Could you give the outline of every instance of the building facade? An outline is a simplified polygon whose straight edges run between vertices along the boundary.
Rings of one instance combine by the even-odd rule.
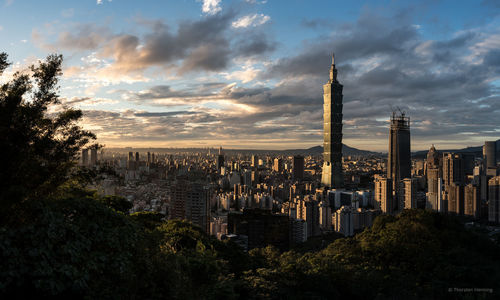
[[[343,116],[342,112],[343,106],[343,96],[342,92],[343,86],[337,81],[337,70],[335,66],[334,56],[332,54],[332,64],[330,70],[330,80],[323,86],[324,96],[324,142],[323,146],[324,154],[324,161],[322,171],[322,185],[332,188],[342,188],[344,184],[342,165],[342,122]]]

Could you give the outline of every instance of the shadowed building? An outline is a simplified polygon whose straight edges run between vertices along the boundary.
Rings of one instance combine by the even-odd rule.
[[[288,250],[290,243],[290,225],[291,227],[289,216],[273,214],[269,210],[257,209],[244,209],[243,212],[231,212],[228,216],[228,233],[233,234],[244,235],[248,237],[248,250],[256,248],[262,248],[268,245],[272,245],[282,250]]]
[[[488,181],[488,222],[500,223],[500,176],[495,176]]]
[[[399,199],[400,193],[400,182],[405,178],[411,178],[411,163],[410,140],[410,121],[409,117],[406,117],[404,112],[397,116],[395,111],[393,113],[391,119],[389,142],[388,164],[387,171],[387,178],[392,179],[392,187],[395,199]],[[402,209],[402,207],[398,207],[398,209]]]
[[[392,214],[394,211],[394,198],[392,194],[392,180],[383,176],[376,174],[374,177],[374,199],[376,204],[376,208],[381,210],[383,213]]]
[[[203,230],[207,231],[208,227],[208,218],[210,191],[207,187],[200,183],[185,181],[187,180],[179,180],[171,186],[170,218],[171,219],[183,219],[191,221],[194,224],[200,226]]]
[[[332,63],[330,71],[330,80],[323,86],[324,92],[324,162],[322,172],[322,185],[332,188],[342,188],[344,185],[342,165],[342,120],[343,116],[342,112],[343,106],[342,101],[343,97],[342,92],[343,86],[337,81],[337,70],[334,61],[334,57],[332,54]]]
[[[433,144],[427,155],[426,164],[426,174],[427,178],[428,190],[427,195],[426,193],[427,201],[426,208],[436,210],[438,210],[439,205],[438,200],[440,197],[441,192],[438,187],[442,177],[441,161],[439,153]]]
[[[89,160],[89,156],[88,149],[83,149],[82,152],[82,160],[81,165],[84,166],[88,166]]]
[[[464,214],[468,216],[475,217],[473,218],[478,219],[480,218],[481,206],[481,198],[480,189],[478,186],[471,184],[467,184],[469,185],[465,186],[464,193],[465,202],[464,207]]]
[[[293,157],[293,179],[296,180],[302,180],[304,176],[304,157],[299,155],[297,155]]]
[[[486,169],[491,168],[496,168],[496,142],[494,141],[485,141],[485,143],[483,147],[483,157],[485,164]]]

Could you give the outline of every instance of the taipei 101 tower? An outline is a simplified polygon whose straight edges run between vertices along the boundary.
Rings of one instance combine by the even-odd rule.
[[[331,188],[341,188],[344,186],[342,165],[342,120],[343,116],[342,112],[343,106],[342,101],[343,97],[342,92],[343,86],[337,81],[337,70],[335,66],[334,55],[332,55],[332,64],[330,70],[330,80],[323,86],[324,92],[324,116],[324,162],[322,172],[322,185]]]

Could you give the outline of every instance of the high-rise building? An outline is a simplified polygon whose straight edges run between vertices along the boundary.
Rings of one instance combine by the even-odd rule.
[[[217,158],[217,163],[216,161],[217,167],[217,172],[219,173],[221,172],[221,168],[224,166],[225,158],[222,150],[222,146],[221,148],[220,146],[219,151]]]
[[[136,169],[135,168],[134,154],[133,152],[129,152],[128,154],[127,169],[132,170]]]
[[[334,55],[332,55],[332,64],[330,70],[330,80],[323,86],[324,98],[324,142],[323,146],[324,150],[324,161],[322,171],[322,185],[332,188],[342,188],[344,184],[342,165],[342,123],[343,95],[342,93],[343,87],[337,79],[337,70],[335,66]]]
[[[283,160],[280,158],[275,158],[274,161],[273,167],[273,171],[280,173],[282,172],[283,168]]]
[[[495,176],[488,181],[488,222],[500,223],[500,176]]]
[[[441,156],[437,150],[436,149],[434,145],[432,145],[428,152],[426,160],[426,170],[434,168],[435,169],[439,169],[441,165]]]
[[[392,191],[392,179],[379,175],[375,175],[374,186],[375,184],[374,194],[374,198],[377,208],[381,210],[383,213],[392,214],[394,211],[394,199]]]
[[[251,162],[251,166],[255,168],[258,167],[258,157],[256,155],[252,155]]]
[[[90,149],[90,164],[91,166],[95,166],[97,163],[97,149],[98,148],[94,147]]]
[[[255,248],[262,248],[271,245],[275,246],[282,250],[287,250],[290,244],[291,223],[288,215],[282,215],[272,214],[270,210],[258,209],[244,209],[243,212],[230,212],[228,215],[228,232],[233,234],[244,235],[248,237],[248,250]]]
[[[171,198],[170,219],[186,219],[206,230],[208,227],[207,219],[208,221],[209,197],[209,191],[207,187],[199,183],[184,181],[186,180],[179,180],[172,185],[171,190]]]
[[[496,168],[496,142],[494,141],[485,141],[485,143],[483,147],[483,161],[484,159],[486,169],[489,168]]]
[[[388,178],[392,179],[392,186],[394,198],[398,200],[399,196],[400,182],[405,178],[411,178],[411,161],[410,138],[410,121],[409,117],[406,117],[404,112],[402,112],[398,115],[394,111],[390,119],[391,125],[390,125],[389,148],[388,156],[387,177]]]
[[[136,152],[135,155],[135,160],[137,164],[139,163],[140,159],[139,152]]]
[[[475,217],[473,218],[478,219],[480,218],[481,206],[481,195],[479,186],[473,185],[474,184],[469,184],[465,186],[464,195],[465,199],[464,210],[464,214],[468,216]]]
[[[426,195],[427,200],[426,204],[426,208],[435,210],[439,210],[439,201],[441,198],[441,192],[439,188],[440,184],[439,184],[442,180],[441,156],[434,146],[433,144],[427,155],[426,164],[426,171],[428,191]]]
[[[439,182],[442,180],[439,175],[439,169],[435,168],[430,168],[428,169],[427,170],[427,175],[428,191],[426,195],[427,199],[426,208],[436,210],[438,210],[438,200],[441,192],[439,189]]]
[[[325,200],[324,200],[319,203],[319,223],[320,227],[324,230],[331,230],[332,224],[332,213],[331,208],[329,204],[329,201]]]
[[[401,189],[400,199],[399,206],[400,208],[409,209],[413,209],[417,208],[417,194],[418,182],[416,178],[406,178],[402,180],[400,189]]]
[[[303,179],[304,175],[304,157],[299,155],[297,155],[293,157],[293,179],[295,180],[299,180]]]
[[[456,214],[459,215],[463,215],[464,213],[464,185],[461,183],[452,183],[450,184],[445,186],[445,190],[447,194],[448,206],[448,213]]]
[[[148,165],[151,164],[151,153],[149,152],[147,152],[147,163]]]
[[[82,166],[88,166],[89,155],[88,150],[89,149],[83,149],[82,152],[82,163],[81,161]]]
[[[354,218],[352,208],[348,206],[343,206],[332,215],[332,223],[335,231],[340,233],[346,236],[352,236],[354,233]]]
[[[449,185],[453,183],[459,184],[463,184],[465,180],[465,175],[464,162],[461,154],[451,153],[445,153],[443,156],[443,175],[444,185]]]

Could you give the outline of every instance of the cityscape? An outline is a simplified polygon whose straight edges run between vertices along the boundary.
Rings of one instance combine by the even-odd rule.
[[[372,152],[355,155],[342,155],[342,85],[337,79],[337,69],[332,55],[329,78],[324,87],[324,105],[323,120],[324,136],[323,153],[313,153],[312,149],[256,152],[232,150],[228,154],[224,148],[186,149],[166,149],[131,151],[125,149],[82,149],[80,166],[113,171],[91,187],[104,196],[110,195],[124,197],[133,203],[132,212],[149,211],[159,212],[167,218],[188,220],[220,239],[235,240],[245,251],[270,245],[285,249],[293,245],[306,242],[309,238],[335,232],[349,237],[372,225],[374,219],[381,214],[395,215],[406,209],[426,209],[469,218],[469,226],[482,221],[489,224],[490,234],[500,234],[499,220],[500,206],[497,158],[500,141],[486,141],[479,152],[477,148],[458,150],[454,152],[439,151],[432,145],[426,154],[412,155],[411,144],[410,118],[401,110],[392,111],[388,128],[388,155]]]
[[[59,298],[120,299],[498,299],[500,293],[500,129],[498,122],[500,95],[500,6],[494,1],[472,1],[464,5],[439,1],[429,3],[366,1],[358,3],[294,2],[288,5],[255,0],[209,0],[135,4],[106,0],[46,4],[6,0],[0,10],[0,147],[5,162],[0,179],[0,296],[4,299]]]

